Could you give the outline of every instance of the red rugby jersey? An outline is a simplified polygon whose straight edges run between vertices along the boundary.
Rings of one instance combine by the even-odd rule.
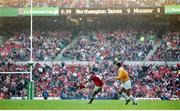
[[[103,81],[96,75],[92,75],[89,80],[92,80],[95,85],[98,86],[102,87],[103,85]]]

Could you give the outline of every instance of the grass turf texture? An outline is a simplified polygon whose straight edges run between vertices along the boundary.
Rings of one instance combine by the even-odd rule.
[[[135,106],[130,102],[129,105],[124,105],[125,103],[125,101],[115,100],[95,100],[94,99],[93,104],[86,104],[89,102],[86,100],[1,100],[0,103],[0,110],[5,110],[3,109],[9,110],[13,109],[16,110],[20,109],[25,110],[64,110],[143,110],[141,109],[148,110],[171,110],[175,110],[180,109],[180,101],[168,101],[150,100],[141,100],[137,101],[139,105]]]

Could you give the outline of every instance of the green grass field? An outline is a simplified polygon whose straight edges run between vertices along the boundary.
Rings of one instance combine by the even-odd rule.
[[[1,100],[0,103],[0,110],[9,110],[13,109],[16,110],[20,109],[25,110],[31,109],[32,110],[143,110],[141,109],[148,110],[171,110],[180,110],[180,101],[169,101],[151,100],[141,100],[137,101],[139,105],[135,106],[131,104],[133,103],[129,103],[129,105],[124,105],[125,101],[115,100],[94,100],[93,104],[87,104],[88,101],[86,100],[28,100]]]

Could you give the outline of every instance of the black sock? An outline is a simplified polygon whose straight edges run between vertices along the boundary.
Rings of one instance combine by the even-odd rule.
[[[94,99],[93,97],[90,101],[91,104]]]
[[[98,92],[94,92],[90,101],[91,104],[92,102],[93,101],[95,96],[97,93]]]

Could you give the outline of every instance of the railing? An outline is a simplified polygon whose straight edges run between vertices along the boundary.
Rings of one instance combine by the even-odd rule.
[[[168,64],[175,65],[179,63],[180,63],[180,61],[124,61],[124,64],[133,65],[141,65],[146,64],[144,65],[152,64],[161,65]],[[63,62],[66,64],[75,64],[90,65],[95,64],[95,61],[33,61],[35,65],[37,63],[50,65],[50,66],[54,64],[61,64]],[[26,64],[29,62],[25,61],[20,61],[16,62],[16,64]],[[111,63],[112,63],[112,61],[108,61]]]

